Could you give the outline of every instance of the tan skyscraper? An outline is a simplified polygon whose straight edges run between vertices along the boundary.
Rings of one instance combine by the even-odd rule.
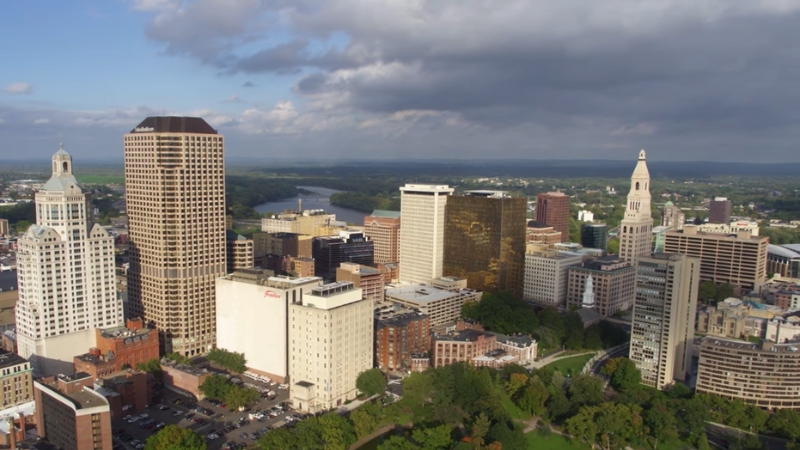
[[[700,278],[700,260],[678,254],[654,254],[650,256],[639,256],[636,268],[637,280],[630,343],[630,358],[641,372],[643,384],[660,389],[664,389],[676,380],[683,380],[690,367],[692,342],[694,337],[697,298]]]
[[[635,265],[638,256],[649,255],[651,250],[652,234],[653,223],[650,204],[651,196],[649,190],[650,175],[646,163],[646,154],[644,149],[639,152],[639,158],[631,179],[631,188],[628,195],[625,215],[619,227],[620,244],[619,253],[621,258]]]
[[[223,137],[201,118],[181,117],[149,117],[124,137],[125,153],[125,177],[131,256],[128,284],[132,312],[162,332],[166,352],[175,351],[188,356],[204,353],[215,344],[215,279],[224,275],[226,270],[224,152]]]

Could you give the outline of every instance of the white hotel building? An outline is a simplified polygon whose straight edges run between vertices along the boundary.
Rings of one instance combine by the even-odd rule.
[[[216,325],[217,347],[245,354],[248,371],[284,384],[288,375],[288,360],[289,356],[288,339],[288,309],[290,304],[303,301],[304,296],[309,295],[312,289],[322,285],[322,279],[318,277],[307,277],[299,278],[266,276],[263,271],[256,269],[241,269],[216,280],[216,306],[217,316]]]
[[[73,372],[73,357],[84,352],[95,345],[95,328],[123,326],[122,302],[117,296],[115,284],[113,239],[100,225],[90,223],[91,207],[88,195],[82,189],[73,175],[72,157],[62,147],[52,157],[52,177],[35,195],[36,221],[19,240],[18,259],[19,300],[16,308],[18,352],[22,357],[29,359],[36,373],[42,375]]]

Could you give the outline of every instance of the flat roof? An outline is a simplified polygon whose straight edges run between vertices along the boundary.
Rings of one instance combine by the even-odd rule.
[[[385,293],[386,298],[390,296],[396,298],[406,301],[418,303],[427,303],[447,299],[458,295],[456,293],[426,285],[414,284],[416,285],[403,286],[391,288],[386,288]]]
[[[800,344],[795,343],[779,344],[770,341],[762,340],[756,344],[748,341],[735,340],[718,337],[709,336],[702,339],[702,345],[711,345],[719,347],[723,347],[761,352],[778,352],[782,353],[787,352],[792,353],[796,353],[800,352]]]
[[[87,392],[92,389],[86,387],[82,390],[67,394],[61,391],[57,387],[57,380],[50,383],[39,383],[54,394],[71,401],[77,410],[86,409],[102,406],[107,406],[108,402],[100,395],[94,392]]]
[[[17,281],[17,271],[15,270],[0,272],[0,291],[8,291],[17,290],[18,286]]]
[[[28,362],[28,360],[14,353],[2,351],[0,354],[0,368],[4,368],[14,366]]]
[[[400,218],[402,216],[401,215],[400,211],[378,210],[374,210],[370,215],[370,216],[375,217],[396,218]]]

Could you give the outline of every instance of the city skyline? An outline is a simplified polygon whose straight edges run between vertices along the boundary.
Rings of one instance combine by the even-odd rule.
[[[8,67],[0,75],[0,145],[8,158],[45,158],[59,141],[65,141],[79,160],[103,159],[122,152],[117,137],[136,124],[140,117],[159,115],[201,116],[228,137],[231,157],[281,158],[289,154],[300,157],[389,159],[398,157],[479,159],[488,157],[534,159],[626,159],[633,149],[645,147],[662,160],[708,160],[749,161],[757,151],[760,162],[800,161],[792,146],[797,137],[792,115],[798,106],[796,69],[790,63],[799,43],[800,5],[765,1],[734,3],[712,0],[703,7],[675,0],[653,8],[627,0],[602,5],[555,2],[511,2],[491,6],[491,15],[479,1],[456,6],[398,2],[362,7],[348,0],[310,1],[297,5],[246,0],[220,1],[137,0],[118,2],[87,1],[49,6],[45,15],[37,4],[10,4],[0,20],[0,36],[15,44],[1,50]]]

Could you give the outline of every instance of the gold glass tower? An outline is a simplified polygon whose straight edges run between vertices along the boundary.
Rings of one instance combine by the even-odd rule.
[[[224,155],[223,137],[201,118],[181,117],[149,117],[124,137],[126,198],[129,227],[131,258],[128,280],[130,311],[161,331],[165,352],[177,352],[189,356],[203,353],[215,345],[215,279],[226,274]]]

